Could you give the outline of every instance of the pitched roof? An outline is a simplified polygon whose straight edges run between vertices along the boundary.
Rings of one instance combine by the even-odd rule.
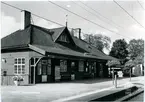
[[[72,37],[75,42],[77,46],[83,49],[89,53],[91,53],[93,55],[98,56],[103,58],[101,59],[113,60],[117,60],[117,59],[111,56],[109,56],[104,53],[100,51],[96,48],[93,46],[89,44],[85,41],[73,36]]]
[[[31,27],[29,27],[24,30],[19,30],[1,39],[1,46],[2,50],[4,48],[12,47],[13,45],[13,47],[17,46],[21,46],[26,45],[30,43],[30,39]]]
[[[21,46],[23,47],[23,45],[34,44],[38,44],[46,46],[54,46],[54,43],[56,42],[54,42],[50,33],[48,30],[49,29],[44,29],[44,28],[33,25],[30,25],[29,27],[24,30],[19,30],[1,39],[1,47],[2,49],[10,47]]]
[[[85,42],[84,41],[77,38],[71,35],[72,39],[78,47],[84,50],[84,52],[81,52],[77,49],[73,50],[69,48],[59,44],[55,42],[55,41],[65,29],[68,29],[65,27],[58,28],[52,29],[48,29],[44,28],[34,25],[30,25],[29,27],[24,30],[19,30],[10,35],[7,36],[1,39],[1,48],[3,49],[7,49],[9,47],[13,47],[18,46],[23,47],[23,45],[29,45],[29,48],[33,50],[37,50],[45,54],[45,52],[52,53],[67,55],[74,56],[92,58],[103,59],[107,60],[114,59],[109,56],[106,55],[98,50],[94,47]],[[88,54],[89,52],[91,54]],[[87,51],[88,53],[86,53]],[[33,46],[30,46],[31,45]]]
[[[52,35],[53,41],[57,41],[56,40],[64,30],[66,27],[62,27],[58,28],[50,29],[50,32],[54,32]]]
[[[34,50],[36,49],[36,51],[42,54],[46,54],[46,52],[50,54],[55,54],[64,55],[76,57],[86,58],[97,59],[101,59],[106,60],[106,58],[98,56],[96,56],[89,54],[83,53],[76,51],[70,49],[64,46],[58,47],[50,47],[39,45],[30,45],[29,47]]]
[[[50,32],[45,29],[40,29],[39,27],[33,26],[32,29],[33,27],[32,32],[32,36],[31,41],[32,39],[31,44],[34,44],[46,46],[54,46],[55,42],[54,42],[50,33],[48,33]]]

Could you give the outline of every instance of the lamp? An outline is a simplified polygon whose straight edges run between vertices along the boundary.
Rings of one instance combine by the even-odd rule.
[[[2,62],[6,63],[6,58],[2,58]]]

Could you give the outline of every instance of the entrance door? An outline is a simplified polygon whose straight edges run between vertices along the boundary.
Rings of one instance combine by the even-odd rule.
[[[50,76],[52,76],[51,72],[52,74],[51,69],[51,59],[47,58],[45,58],[41,59],[38,63],[37,60],[38,62],[38,58],[31,58],[30,63],[30,79],[29,77],[30,81],[28,82],[32,83],[36,82],[34,83],[51,82],[52,81],[52,77]],[[37,65],[35,67],[35,65],[37,61]]]
[[[44,63],[45,60],[42,60],[43,64],[42,62],[42,70],[41,81],[43,82],[47,82],[47,63],[46,62]],[[46,61],[47,61],[47,60],[46,59]]]
[[[51,80],[51,59],[45,58],[46,59],[42,59],[37,65],[36,70],[36,83],[41,83],[50,82]]]
[[[34,77],[34,67],[32,65],[30,68],[30,83],[33,84],[34,83],[34,79],[33,81]]]
[[[60,70],[60,66],[55,66],[55,80],[60,80],[61,79]]]

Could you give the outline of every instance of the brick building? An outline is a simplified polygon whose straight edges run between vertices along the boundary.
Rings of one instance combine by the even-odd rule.
[[[108,68],[106,65],[106,61],[109,60],[116,59],[112,57],[107,55],[102,52],[98,51],[97,49],[81,39],[73,36],[70,32],[67,27],[63,27],[51,29],[48,29],[34,25],[31,24],[31,13],[27,11],[23,11],[24,17],[23,29],[17,31],[1,39],[1,57],[2,61],[1,63],[2,73],[1,77],[2,79],[1,84],[4,85],[12,85],[14,84],[13,80],[13,76],[18,75],[22,75],[24,79],[23,83],[27,85],[28,84],[45,83],[54,82],[60,80],[75,80],[89,78],[104,77],[108,77]],[[5,77],[3,74],[4,72],[6,75]]]

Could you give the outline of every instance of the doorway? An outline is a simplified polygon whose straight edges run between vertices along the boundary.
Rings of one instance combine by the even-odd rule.
[[[52,73],[51,66],[51,59],[49,58],[43,58],[37,63],[38,59],[39,58],[31,58],[30,63],[31,64],[30,67],[30,79],[29,77],[31,85],[33,83],[44,83],[51,82],[52,78],[52,74],[50,73]],[[37,64],[36,66],[35,67],[36,62]]]

